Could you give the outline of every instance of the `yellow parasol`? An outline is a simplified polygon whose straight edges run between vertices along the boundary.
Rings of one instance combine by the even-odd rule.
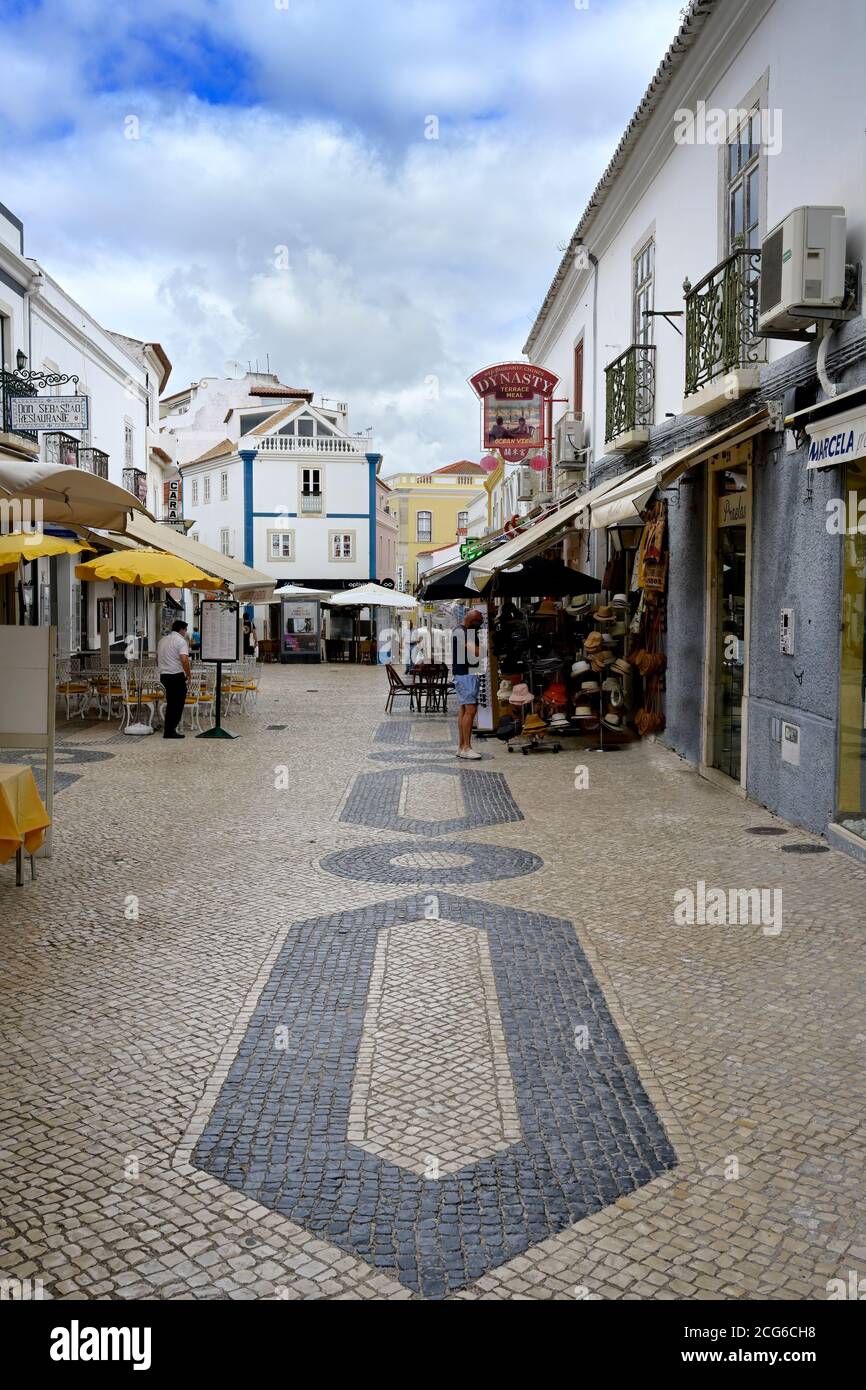
[[[79,540],[69,539],[40,532],[12,532],[0,535],[0,575],[12,573],[20,563],[27,563],[37,558],[48,557],[63,554],[75,554],[85,550],[93,551],[94,547]]]
[[[75,571],[77,577],[83,580],[106,580],[142,586],[212,590],[222,590],[228,587],[224,581],[208,575],[193,564],[181,558],[155,549],[136,548],[102,555],[76,566]],[[143,662],[143,640],[139,640],[139,706],[135,725],[126,725],[125,734],[144,735],[153,732],[140,718],[141,671]]]
[[[193,564],[176,556],[155,549],[137,548],[102,555],[76,566],[75,575],[82,580],[112,580],[123,583],[169,588],[175,587],[208,590],[222,590],[228,587],[223,580],[210,576]]]

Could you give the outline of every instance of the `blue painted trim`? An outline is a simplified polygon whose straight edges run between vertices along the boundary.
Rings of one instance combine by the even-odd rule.
[[[254,568],[254,540],[253,519],[254,515],[253,492],[253,463],[258,450],[238,450],[238,453],[243,462],[243,500],[244,522],[244,560],[246,565]]]
[[[325,515],[326,519],[367,519],[367,513],[326,513]]]
[[[275,511],[253,511],[252,516],[260,518],[275,518],[286,517],[293,518],[298,516],[297,512]]]
[[[372,581],[377,580],[377,544],[376,477],[377,466],[382,458],[381,454],[366,454],[369,470],[369,494],[368,498],[369,510],[369,574]]]

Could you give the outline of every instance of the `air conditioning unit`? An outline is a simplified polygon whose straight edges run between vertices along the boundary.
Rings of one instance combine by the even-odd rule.
[[[584,417],[582,413],[566,412],[557,422],[555,428],[555,462],[559,467],[581,466],[574,461],[584,449]]]
[[[802,206],[795,209],[767,235],[762,244],[759,307],[759,330],[803,330],[811,321],[807,310],[839,308],[843,302],[845,289],[846,217],[844,208],[832,206]]]
[[[535,496],[538,485],[536,479],[540,476],[527,466],[522,466],[519,471],[517,498],[518,502],[531,501]]]

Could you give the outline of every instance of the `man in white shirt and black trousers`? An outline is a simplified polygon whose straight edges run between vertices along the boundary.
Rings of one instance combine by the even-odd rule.
[[[162,638],[158,644],[157,661],[160,678],[166,693],[166,705],[163,737],[167,739],[178,739],[186,736],[176,731],[183,713],[189,680],[191,675],[188,645],[186,639],[188,624],[180,619],[173,623],[171,632]]]

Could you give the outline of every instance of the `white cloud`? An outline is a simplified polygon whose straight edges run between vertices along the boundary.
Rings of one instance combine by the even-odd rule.
[[[197,62],[191,43],[199,18],[223,45],[243,45],[236,83],[256,106],[217,106],[159,83],[150,69],[139,7],[109,6],[101,0],[65,0],[51,7],[53,31],[65,28],[63,80],[59,82],[56,51],[35,62],[39,20],[27,18],[12,36],[27,92],[18,102],[0,100],[0,117],[17,122],[21,139],[7,141],[7,170],[0,199],[24,217],[28,249],[108,328],[161,341],[175,366],[171,386],[221,371],[226,360],[266,360],[288,381],[350,402],[354,427],[372,426],[388,472],[408,465],[429,467],[479,453],[477,406],[465,378],[490,360],[518,354],[564,243],[673,29],[677,6],[667,1],[603,8],[593,17],[564,3],[415,3],[348,6],[329,0],[290,0],[289,11],[278,11],[266,0],[230,0],[216,8],[198,0],[151,0],[146,17],[171,45],[171,61]],[[102,42],[112,44],[114,90],[88,89],[88,73]],[[439,140],[425,140],[423,122],[427,114],[440,115]],[[124,118],[134,113],[140,120],[140,139],[125,139]],[[288,247],[289,268],[275,268],[275,247]],[[68,134],[48,127],[73,120]]]

